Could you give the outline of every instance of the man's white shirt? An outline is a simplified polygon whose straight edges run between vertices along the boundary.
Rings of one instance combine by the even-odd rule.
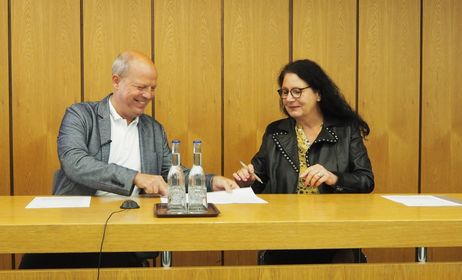
[[[111,136],[110,151],[108,163],[113,163],[133,170],[140,171],[141,167],[138,126],[139,117],[136,117],[130,124],[118,114],[113,106],[110,97],[109,102],[111,129]],[[99,196],[116,195],[115,194],[98,190],[95,195]],[[139,192],[139,188],[136,185],[131,195],[136,196]]]

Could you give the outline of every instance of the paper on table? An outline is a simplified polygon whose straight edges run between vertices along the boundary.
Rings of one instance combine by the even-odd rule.
[[[54,196],[52,197],[35,197],[25,208],[84,208],[90,206],[91,196]]]
[[[256,196],[251,187],[246,187],[248,188],[243,188],[235,189],[231,192],[222,191],[212,192],[207,193],[207,198],[208,202],[218,204],[234,204],[232,203],[241,204],[257,204],[268,203],[268,202]]]
[[[451,201],[440,197],[429,195],[383,195],[382,197],[404,205],[414,207],[419,206],[428,207],[451,206],[462,206],[462,204]]]
[[[235,189],[231,192],[222,191],[210,192],[207,193],[207,202],[217,204],[263,204],[268,202],[256,196],[251,187],[246,187],[248,188],[243,188]],[[168,201],[167,197],[162,197],[161,200],[162,203],[167,203]]]

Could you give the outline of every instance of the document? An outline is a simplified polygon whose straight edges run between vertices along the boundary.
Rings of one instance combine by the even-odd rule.
[[[382,197],[393,201],[399,203],[412,207],[431,207],[452,206],[462,206],[462,203],[458,202],[457,200],[444,197],[429,195],[383,195]]]
[[[42,208],[85,208],[90,206],[91,196],[53,196],[51,197],[35,197],[25,208],[33,209]]]
[[[244,188],[235,189],[231,192],[222,191],[210,192],[207,193],[207,202],[217,204],[263,204],[268,202],[260,198],[253,192],[252,188],[248,187]],[[167,197],[161,197],[161,203],[167,203],[168,201]]]
[[[253,191],[251,187],[246,187],[248,188],[243,188],[235,189],[231,192],[222,191],[212,192],[207,193],[207,198],[208,202],[216,204],[263,204],[268,202],[258,197]]]

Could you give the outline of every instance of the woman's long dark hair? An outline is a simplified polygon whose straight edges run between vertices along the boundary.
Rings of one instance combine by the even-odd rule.
[[[362,137],[366,137],[370,133],[370,129],[368,125],[357,112],[355,112],[347,102],[337,86],[316,62],[307,59],[294,61],[288,64],[283,68],[278,78],[278,83],[281,88],[285,75],[288,73],[293,73],[303,80],[311,87],[313,91],[318,93],[321,97],[320,106],[321,111],[324,117],[329,120],[338,120],[356,125],[360,130]],[[280,99],[280,106],[282,111],[288,116],[289,116],[282,103],[282,99]]]

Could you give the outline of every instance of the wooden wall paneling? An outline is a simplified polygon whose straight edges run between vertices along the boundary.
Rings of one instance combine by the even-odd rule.
[[[372,1],[360,1],[359,12],[359,65],[358,106],[359,112],[368,122],[371,128],[371,133],[366,143],[373,166],[376,186],[375,192],[398,193],[418,193],[419,133],[419,107],[420,47],[420,0],[396,0],[386,1],[374,0]],[[366,250],[370,262],[404,260],[414,261],[412,249],[397,249],[392,251],[382,250]]]
[[[9,254],[0,254],[0,271],[3,270],[7,270],[12,269],[11,255]]]
[[[167,269],[163,268],[148,269],[144,268],[117,268],[101,270],[101,279],[135,279],[144,280],[148,279],[165,280],[212,280],[221,279],[244,280],[253,279],[270,280],[303,279],[329,280],[333,279],[340,280],[371,280],[408,279],[431,280],[439,279],[452,280],[459,280],[462,272],[462,263],[428,263],[424,265],[415,263],[405,263],[399,264],[393,263],[391,264],[347,264],[325,265],[284,265],[262,266],[220,267],[174,268]],[[45,270],[0,271],[0,279],[5,280],[57,280],[68,279],[91,280],[95,279],[95,269],[63,269]]]
[[[163,0],[155,2],[155,44],[156,60],[159,71],[159,82],[155,107],[156,117],[165,127],[170,139],[177,139],[181,140],[182,163],[187,166],[192,166],[192,140],[201,139],[203,143],[203,165],[206,172],[221,174],[221,38],[221,1],[208,0],[204,1]]]
[[[301,59],[310,59],[316,61],[330,76],[342,91],[350,105],[354,108],[356,100],[356,36],[357,0],[317,0],[313,1],[293,0],[293,56],[294,60]]]
[[[221,113],[221,1],[211,0],[198,1],[180,0],[156,0],[154,4],[155,50],[156,61],[159,73],[158,86],[155,102],[155,116],[165,127],[169,140],[177,139],[181,141],[182,164],[188,167],[192,166],[192,140],[201,139],[203,144],[203,167],[207,173],[221,174]],[[173,262],[174,266],[189,265],[221,265],[221,252],[173,252]]]
[[[8,46],[8,0],[1,0],[0,3],[0,195],[10,195],[10,128],[9,103],[10,99],[9,94],[9,69]]]
[[[450,261],[448,262],[458,261],[462,260],[462,248],[458,247],[443,247],[441,248],[429,248],[427,252],[428,252],[428,260],[432,262],[443,262]]]
[[[403,0],[381,1],[360,1],[359,42],[359,111],[370,124],[372,132],[367,142],[374,169],[377,192],[405,192],[416,193],[418,188],[419,115],[420,31],[420,0]]]
[[[249,163],[253,156],[259,149],[266,126],[273,121],[284,117],[279,110],[279,98],[277,94],[277,77],[281,69],[289,60],[289,2],[282,0],[260,0],[256,1],[236,0],[224,0],[224,7],[224,165],[225,176],[229,176],[240,167],[239,159]],[[256,264],[255,252],[242,252],[225,252],[225,264],[249,264],[249,258]]]
[[[462,112],[459,107],[462,102],[462,95],[460,91],[462,87],[462,16],[462,2],[455,0],[445,0],[431,1],[425,0],[423,8],[423,26],[422,115],[422,138],[421,187],[422,193],[460,192],[460,187],[462,163]],[[430,261],[450,261],[462,259],[462,248],[437,248],[428,250]]]
[[[422,170],[421,174],[422,184],[422,192],[460,192],[460,182],[462,178],[462,130],[462,111],[459,106],[462,102],[462,95],[460,91],[462,87],[462,56],[462,16],[457,12],[462,12],[462,5],[461,1],[440,0],[436,1],[424,1],[423,33],[422,110]]]
[[[278,87],[277,78],[281,69],[289,60],[289,33],[289,12],[288,1],[277,0],[265,1],[226,0],[224,12],[224,90],[224,148],[225,175],[231,176],[233,172],[240,168],[239,159],[248,162],[258,150],[266,127],[270,122],[284,117],[279,108],[279,98],[276,91]]]
[[[118,54],[125,50],[137,50],[151,57],[151,38],[152,33],[151,18],[151,0],[83,0],[83,25],[84,89],[84,101],[96,101],[100,100],[113,90],[111,80],[111,69],[113,61]],[[147,106],[145,113],[152,115],[152,106]]]
[[[34,1],[19,0],[11,2],[12,34],[12,65],[13,143],[14,194],[20,195],[31,194],[50,194],[52,181],[53,173],[59,166],[57,157],[56,142],[59,126],[66,107],[80,99],[80,55],[79,46],[80,22],[79,18],[80,8],[78,0],[55,1],[38,0]]]
[[[249,251],[225,251],[224,254],[224,264],[227,266],[248,265],[256,265],[257,263],[258,258],[259,254],[259,251],[251,250],[247,250]]]
[[[0,195],[10,195],[10,147],[9,143],[10,139],[9,108],[9,82],[8,35],[8,30],[9,26],[8,21],[8,0],[1,0],[0,3]],[[7,254],[0,254],[0,269],[11,269],[12,265],[11,260],[11,255]]]

